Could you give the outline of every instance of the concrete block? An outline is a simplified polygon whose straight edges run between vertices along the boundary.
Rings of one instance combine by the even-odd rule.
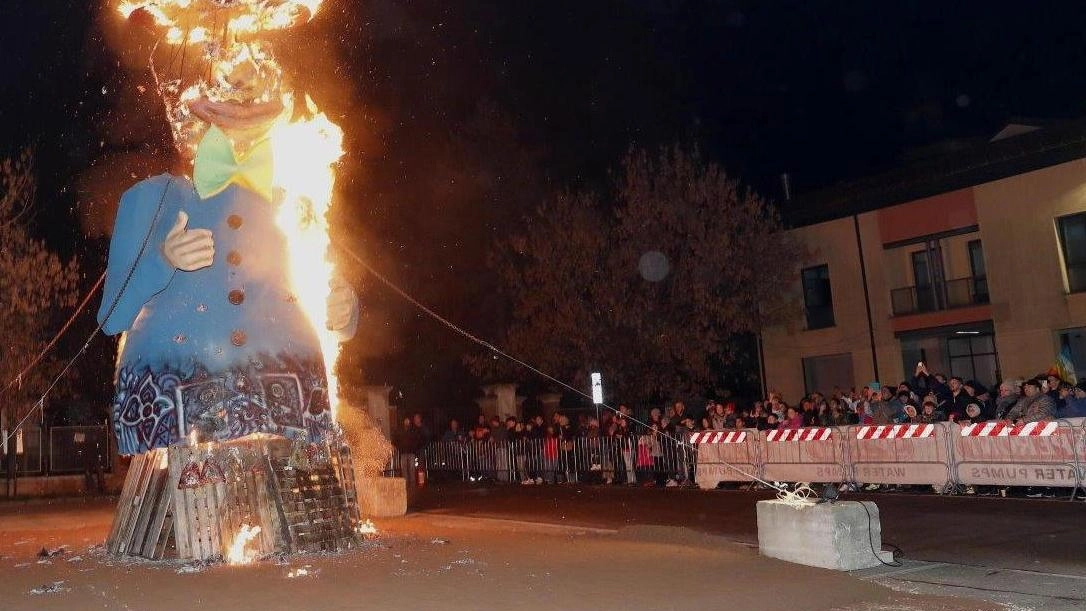
[[[360,512],[364,518],[396,517],[405,515],[407,511],[407,497],[406,480],[402,478],[384,477],[369,477],[357,476],[356,481]]]
[[[857,570],[880,565],[880,558],[885,562],[893,562],[892,552],[881,552],[881,523],[877,506],[870,502],[840,501],[836,503],[809,504],[797,506],[777,500],[757,502],[757,513],[759,548],[762,555],[805,565],[838,570]],[[878,558],[873,552],[872,548],[880,553]]]

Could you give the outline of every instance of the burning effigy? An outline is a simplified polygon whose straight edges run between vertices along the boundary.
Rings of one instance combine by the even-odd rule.
[[[143,501],[135,516],[122,502],[110,540],[111,551],[160,557],[166,542],[173,541],[179,556],[204,560],[211,557],[248,558],[255,552],[334,549],[349,545],[359,520],[349,448],[336,421],[337,395],[334,367],[341,343],[354,335],[358,322],[358,299],[352,288],[337,276],[329,257],[327,215],[332,199],[335,164],[342,154],[342,132],[306,96],[294,97],[266,39],[270,33],[304,24],[315,16],[323,0],[120,0],[116,10],[131,23],[159,31],[161,40],[183,54],[195,49],[196,76],[186,83],[183,67],[175,79],[152,70],[178,152],[190,165],[189,175],[162,174],[137,183],[122,195],[111,243],[99,322],[109,335],[121,334],[111,415],[120,454],[136,456],[122,494]]]

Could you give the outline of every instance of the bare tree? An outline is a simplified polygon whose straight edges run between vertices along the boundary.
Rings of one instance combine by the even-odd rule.
[[[74,259],[66,261],[50,250],[42,240],[34,238],[30,230],[36,199],[36,185],[33,177],[31,153],[24,151],[19,157],[0,160],[0,335],[2,339],[0,362],[0,388],[14,382],[0,394],[0,409],[7,418],[1,428],[10,429],[32,410],[57,370],[57,362],[47,357],[24,373],[24,369],[36,359],[53,336],[57,315],[74,306],[77,298],[78,265]]]
[[[740,341],[778,319],[792,298],[781,288],[790,284],[804,255],[801,246],[784,231],[776,207],[728,176],[720,166],[704,161],[697,151],[674,146],[654,154],[639,149],[628,153],[606,196],[564,193],[551,198],[526,222],[522,235],[502,245],[493,255],[513,310],[504,343],[515,353],[568,380],[582,381],[589,370],[601,370],[624,400],[651,401],[713,385],[713,369],[744,363]],[[469,358],[475,372],[485,377],[526,375],[484,354]]]

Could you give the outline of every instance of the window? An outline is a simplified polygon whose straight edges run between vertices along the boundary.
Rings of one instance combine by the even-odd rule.
[[[1086,291],[1086,212],[1062,217],[1057,219],[1058,234],[1068,281],[1068,291],[1073,292]]]
[[[851,353],[838,354],[806,358],[802,359],[806,392],[809,393],[818,391],[828,396],[834,388],[848,389],[855,385]]]
[[[968,252],[971,271],[972,297],[972,302],[977,303],[989,303],[989,298],[986,276],[986,267],[983,255],[983,250],[981,240],[971,240],[968,244]]]
[[[1069,350],[1076,375],[1079,380],[1086,380],[1086,327],[1080,327],[1060,331],[1058,334],[1060,351],[1065,347]]]
[[[950,374],[960,377],[964,380],[977,380],[988,388],[1000,381],[999,365],[993,335],[979,333],[971,331],[966,331],[961,335],[948,337],[947,343],[950,365]]]
[[[828,266],[827,264],[802,269],[802,278],[807,329],[817,329],[835,326]]]
[[[927,312],[939,309],[937,288],[941,285],[942,275],[941,271],[942,265],[940,259],[935,259],[935,265],[929,265],[929,250],[911,252],[911,260],[913,269],[916,295],[915,312]]]

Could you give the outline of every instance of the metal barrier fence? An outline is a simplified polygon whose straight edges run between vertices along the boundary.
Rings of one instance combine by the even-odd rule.
[[[59,426],[49,428],[49,472],[55,474],[94,472],[100,468],[104,471],[108,471],[112,468],[111,433],[104,424],[95,426]]]
[[[688,446],[662,436],[621,437],[580,437],[566,440],[555,438],[513,440],[506,442],[483,441],[451,442],[434,442],[418,453],[417,459],[430,476],[449,477],[470,481],[490,480],[502,482],[577,483],[665,484],[672,479],[676,484],[693,482],[697,453]],[[397,454],[390,462],[389,474],[403,476],[402,462]]]
[[[43,472],[42,449],[42,431],[36,427],[31,429],[20,429],[12,436],[8,430],[0,430],[0,439],[6,439],[8,446],[16,452],[16,472],[21,475],[35,475]],[[0,475],[7,476],[9,469],[6,452],[8,448],[0,448]]]
[[[705,432],[689,434],[693,444],[680,444],[662,435],[533,439],[508,441],[433,442],[418,454],[418,464],[430,474],[469,481],[622,483],[631,484],[697,483],[701,488],[712,488],[723,482],[749,482],[756,478],[773,481],[846,482],[857,484],[929,485],[942,489],[972,485],[1069,487],[1078,490],[1086,481],[1086,418],[1019,427],[990,422],[965,428],[955,423],[907,425],[827,427],[777,431]],[[403,470],[402,462],[394,458],[389,468]]]

